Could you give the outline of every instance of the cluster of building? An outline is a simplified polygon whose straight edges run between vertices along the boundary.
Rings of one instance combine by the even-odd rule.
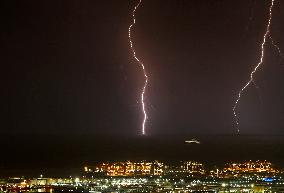
[[[129,176],[158,175],[162,175],[164,171],[163,170],[164,166],[162,162],[157,161],[149,162],[144,161],[136,162],[127,161],[125,162],[103,163],[101,163],[93,167],[84,166],[84,170],[86,175],[89,176],[94,176],[92,175],[99,176]]]
[[[189,176],[193,177],[196,176],[205,175],[205,169],[203,164],[199,162],[193,161],[183,161],[178,164],[174,165],[166,165],[164,171],[164,175],[176,177],[179,176]]]
[[[87,192],[89,191],[84,191],[84,188],[78,187],[77,186],[80,181],[79,177],[75,178],[69,177],[71,178],[45,178],[41,177],[37,178],[12,177],[11,178],[1,179],[0,180],[0,192],[53,192],[62,192],[62,190],[66,190],[67,188],[70,192],[72,190],[73,193],[80,193]]]
[[[241,163],[231,163],[227,164],[225,168],[224,167],[224,172],[241,173],[246,173],[248,172],[257,173],[263,172],[274,173],[278,171],[272,166],[272,163],[265,160],[266,161],[259,161],[260,160],[253,162],[254,161],[249,161]]]
[[[281,170],[277,170],[269,161],[261,161],[237,163],[228,163],[222,168],[216,168],[207,171],[202,163],[193,161],[183,161],[176,164],[168,165],[158,161],[143,161],[135,162],[127,161],[123,162],[100,163],[94,166],[85,166],[82,176],[66,178],[43,178],[42,176],[38,178],[16,178],[0,179],[0,192],[40,192],[61,193],[65,192],[80,193],[99,193],[128,192],[132,193],[145,192],[178,193],[233,193],[284,193],[284,174]]]
[[[178,164],[167,165],[159,161],[155,161],[149,162],[145,161],[135,162],[128,161],[124,162],[100,163],[95,166],[84,166],[84,175],[88,177],[109,176],[158,176],[189,177],[204,176],[206,175],[214,177],[224,177],[239,176],[248,173],[260,173],[275,174],[279,172],[277,169],[275,169],[271,163],[267,161],[249,161],[241,163],[228,163],[224,167],[220,169],[216,168],[213,170],[206,171],[204,166],[202,163],[194,161],[183,161]]]

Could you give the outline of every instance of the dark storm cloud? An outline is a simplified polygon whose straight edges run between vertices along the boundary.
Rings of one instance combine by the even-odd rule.
[[[58,133],[89,133],[135,135],[139,133],[142,116],[140,107],[137,103],[143,82],[143,76],[139,67],[133,59],[129,48],[127,32],[131,19],[131,10],[135,3],[130,1],[36,1],[7,1],[1,3],[1,44],[2,50],[0,60],[2,67],[1,71],[2,85],[1,131],[8,133],[37,132]],[[157,134],[172,133],[170,134],[191,133],[209,134],[214,133],[234,133],[233,117],[231,109],[238,91],[248,79],[250,71],[257,62],[260,55],[260,44],[267,20],[269,1],[181,1],[156,1],[144,0],[137,13],[137,24],[133,32],[133,36],[137,53],[145,64],[150,77],[150,83],[147,92],[147,108],[149,112],[148,133]],[[243,133],[283,133],[284,122],[283,85],[283,67],[274,48],[267,44],[264,64],[256,75],[256,81],[260,88],[257,92],[252,86],[243,95],[239,107],[241,129]],[[283,51],[283,41],[283,6],[276,0],[271,30],[275,41]],[[259,91],[261,98],[261,102],[258,96]]]

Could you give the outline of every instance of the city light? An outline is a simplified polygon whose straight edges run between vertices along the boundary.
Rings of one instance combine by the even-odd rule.
[[[230,192],[267,193],[273,192],[280,193],[284,186],[284,169],[277,170],[271,162],[267,161],[248,161],[239,163],[235,162],[226,163],[223,167],[217,168],[215,167],[211,170],[207,170],[202,163],[194,161],[181,161],[175,164],[167,164],[157,161],[133,161],[101,163],[91,166],[83,166],[83,176],[64,178],[9,178],[0,180],[0,192],[51,192],[55,193],[59,192],[86,193],[93,193],[130,192],[159,192],[166,193],[170,192],[174,193],[193,192],[221,193]]]

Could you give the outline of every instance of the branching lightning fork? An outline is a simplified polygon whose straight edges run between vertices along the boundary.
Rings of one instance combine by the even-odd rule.
[[[274,41],[271,35],[271,34],[270,32],[269,37],[271,41],[271,44],[275,47],[281,59],[283,60],[284,57],[279,47]]]
[[[144,135],[146,134],[145,130],[145,126],[147,119],[147,114],[145,106],[145,100],[144,102],[145,96],[145,94],[148,83],[148,79],[147,72],[146,72],[144,64],[141,61],[137,56],[135,51],[131,35],[132,29],[136,23],[136,20],[135,15],[136,11],[140,5],[142,1],[143,0],[139,0],[139,1],[135,7],[134,8],[132,12],[132,17],[133,19],[131,24],[128,29],[128,35],[130,46],[134,59],[138,62],[141,67],[143,71],[144,77],[145,79],[143,87],[141,94],[141,103],[142,109],[144,116],[142,124],[142,134]]]
[[[274,1],[276,0],[271,0],[271,4],[269,10],[269,17],[268,22],[266,26],[265,34],[264,34],[262,43],[261,44],[261,56],[259,61],[253,70],[250,75],[250,78],[248,82],[242,87],[237,96],[237,100],[236,100],[234,105],[233,108],[233,112],[238,133],[240,132],[239,125],[239,119],[237,114],[236,111],[237,106],[239,101],[240,101],[241,97],[242,94],[245,90],[251,83],[256,84],[254,83],[254,79],[253,77],[256,72],[260,66],[263,62],[265,48],[264,48],[266,43],[267,37],[270,36],[270,29],[272,17],[272,10],[274,5]]]

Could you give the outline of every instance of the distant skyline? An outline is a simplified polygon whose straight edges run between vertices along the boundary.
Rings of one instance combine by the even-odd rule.
[[[200,144],[191,144],[185,143],[185,140],[191,139],[193,135],[175,136],[151,136],[143,137],[139,136],[135,137],[118,136],[114,137],[106,137],[100,136],[71,134],[67,135],[50,135],[46,134],[40,135],[22,134],[21,136],[13,135],[4,135],[0,141],[2,156],[0,162],[0,170],[10,170],[31,169],[35,170],[59,168],[75,168],[103,161],[147,160],[158,160],[170,162],[175,162],[181,160],[189,160],[200,161],[208,165],[218,165],[230,161],[263,160],[268,160],[284,168],[284,157],[283,153],[284,143],[284,136],[223,136],[225,135],[193,136],[200,141]]]
[[[128,42],[128,28],[132,21],[131,12],[138,1],[67,1],[34,1],[6,1],[1,3],[1,41],[2,53],[0,59],[2,63],[1,133],[17,135],[24,133],[36,134],[40,133],[55,134],[80,134],[136,136],[141,133],[141,123],[143,119],[139,102],[144,79],[138,64],[133,58]],[[149,83],[145,99],[148,115],[147,134],[155,136],[193,134],[207,135],[216,134],[236,134],[235,125],[232,109],[237,93],[247,80],[252,69],[258,61],[260,54],[260,46],[267,21],[270,1],[265,0],[217,1],[212,0],[202,1],[144,0],[136,13],[136,24],[132,34],[137,54],[146,66],[149,77]],[[244,92],[238,107],[241,134],[284,134],[284,70],[283,61],[274,46],[268,41],[263,64],[255,75],[258,91],[252,86]],[[277,0],[274,5],[271,32],[274,42],[284,51],[284,6]]]

